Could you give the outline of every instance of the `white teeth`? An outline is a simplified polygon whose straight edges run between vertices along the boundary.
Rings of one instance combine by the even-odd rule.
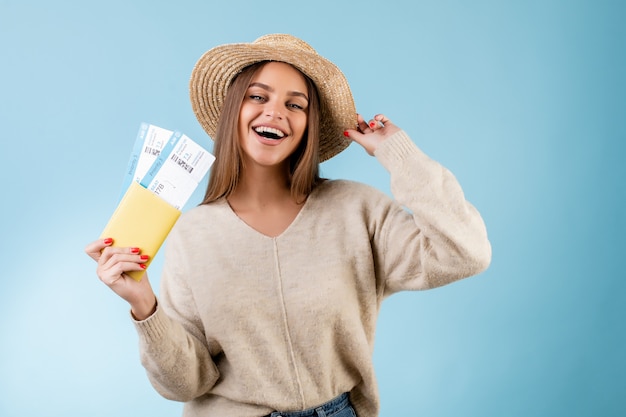
[[[286,135],[283,132],[277,129],[265,126],[260,126],[253,129],[260,134],[269,134],[274,135],[278,138],[282,138]]]

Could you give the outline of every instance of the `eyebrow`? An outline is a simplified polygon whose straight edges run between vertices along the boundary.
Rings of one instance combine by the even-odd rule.
[[[249,85],[249,89],[251,87],[258,87],[266,90],[270,92],[274,92],[275,90],[271,86],[258,82],[254,82]],[[287,95],[301,97],[308,101],[309,101],[307,95],[301,92],[297,91],[290,91]]]

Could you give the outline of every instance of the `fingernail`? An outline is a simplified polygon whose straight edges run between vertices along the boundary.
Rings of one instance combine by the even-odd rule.
[[[134,247],[130,249],[131,253],[136,254],[140,252],[140,249],[136,247]]]
[[[111,238],[105,238],[103,242],[106,245],[108,245],[112,243],[113,241],[113,239]]]
[[[148,260],[149,258],[149,256],[147,255],[141,255],[140,258],[142,260]]]
[[[148,267],[144,264],[140,264],[140,266],[142,269],[146,269]]]
[[[349,137],[349,132],[348,131],[344,131],[343,133],[345,137]]]
[[[376,123],[372,121],[372,122],[369,123],[370,128],[372,128],[376,127]]]

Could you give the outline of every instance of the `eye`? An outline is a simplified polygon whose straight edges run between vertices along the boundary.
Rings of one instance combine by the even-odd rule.
[[[263,96],[258,95],[254,94],[252,94],[248,96],[250,100],[254,101],[258,101],[260,102],[265,100]]]
[[[304,108],[304,107],[296,103],[289,103],[288,102],[287,107],[290,108],[297,110],[303,110]]]

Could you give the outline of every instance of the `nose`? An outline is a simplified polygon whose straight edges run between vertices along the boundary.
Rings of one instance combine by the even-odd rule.
[[[283,112],[281,108],[280,109],[280,105],[275,102],[268,102],[266,106],[265,111],[266,116],[280,120],[284,119],[283,118]]]

